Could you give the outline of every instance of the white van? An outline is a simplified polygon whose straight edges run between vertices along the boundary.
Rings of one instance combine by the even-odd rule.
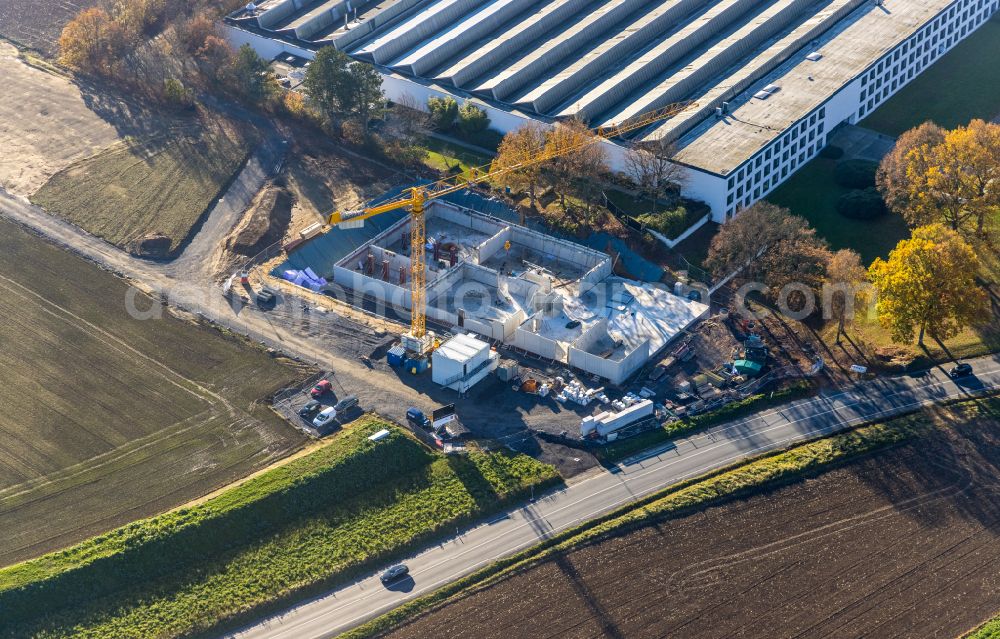
[[[321,428],[326,426],[336,418],[336,409],[333,407],[328,407],[324,409],[313,419],[312,423],[316,428]]]

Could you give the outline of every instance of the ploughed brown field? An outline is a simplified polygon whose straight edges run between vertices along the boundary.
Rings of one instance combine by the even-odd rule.
[[[848,464],[822,475],[673,520],[664,520],[556,557],[480,591],[458,599],[390,634],[391,639],[468,637],[478,639],[613,637],[617,638],[802,637],[957,637],[1000,610],[1000,422],[994,399],[984,417]]]

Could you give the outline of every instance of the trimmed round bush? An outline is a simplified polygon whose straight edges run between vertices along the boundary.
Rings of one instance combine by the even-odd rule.
[[[876,218],[886,213],[886,207],[882,197],[875,187],[870,187],[865,189],[854,190],[840,196],[836,204],[836,208],[839,213],[847,218],[866,220]]]
[[[876,174],[878,167],[878,163],[867,160],[858,160],[856,159],[839,162],[836,167],[834,173],[834,178],[837,184],[847,188],[860,189],[864,189],[876,186]]]
[[[841,147],[834,145],[827,145],[820,150],[819,157],[827,159],[840,159],[844,155],[844,151]]]

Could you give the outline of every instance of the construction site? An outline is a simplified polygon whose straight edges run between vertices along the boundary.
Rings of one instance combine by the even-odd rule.
[[[708,306],[670,293],[664,285],[634,281],[612,275],[612,259],[606,254],[443,201],[431,201],[424,212],[425,224],[426,319],[457,332],[472,332],[492,345],[500,344],[595,375],[614,385],[621,384],[686,329],[708,313]],[[411,217],[404,217],[353,251],[341,256],[329,248],[338,241],[337,230],[314,238],[290,251],[288,258],[272,271],[272,275],[315,290],[337,286],[409,312],[413,311]]]

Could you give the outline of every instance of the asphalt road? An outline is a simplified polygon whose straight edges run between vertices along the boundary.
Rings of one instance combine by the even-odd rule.
[[[973,360],[975,375],[960,382],[950,380],[941,369],[934,369],[921,376],[902,376],[859,383],[854,389],[803,400],[676,441],[619,465],[617,472],[598,471],[558,491],[541,496],[536,501],[472,529],[458,532],[454,538],[406,559],[412,578],[390,589],[383,587],[375,575],[305,603],[230,636],[242,639],[309,639],[335,636],[410,599],[429,592],[502,557],[514,553],[563,530],[670,485],[751,456],[868,421],[912,410],[919,406],[1000,387],[1000,355]]]

